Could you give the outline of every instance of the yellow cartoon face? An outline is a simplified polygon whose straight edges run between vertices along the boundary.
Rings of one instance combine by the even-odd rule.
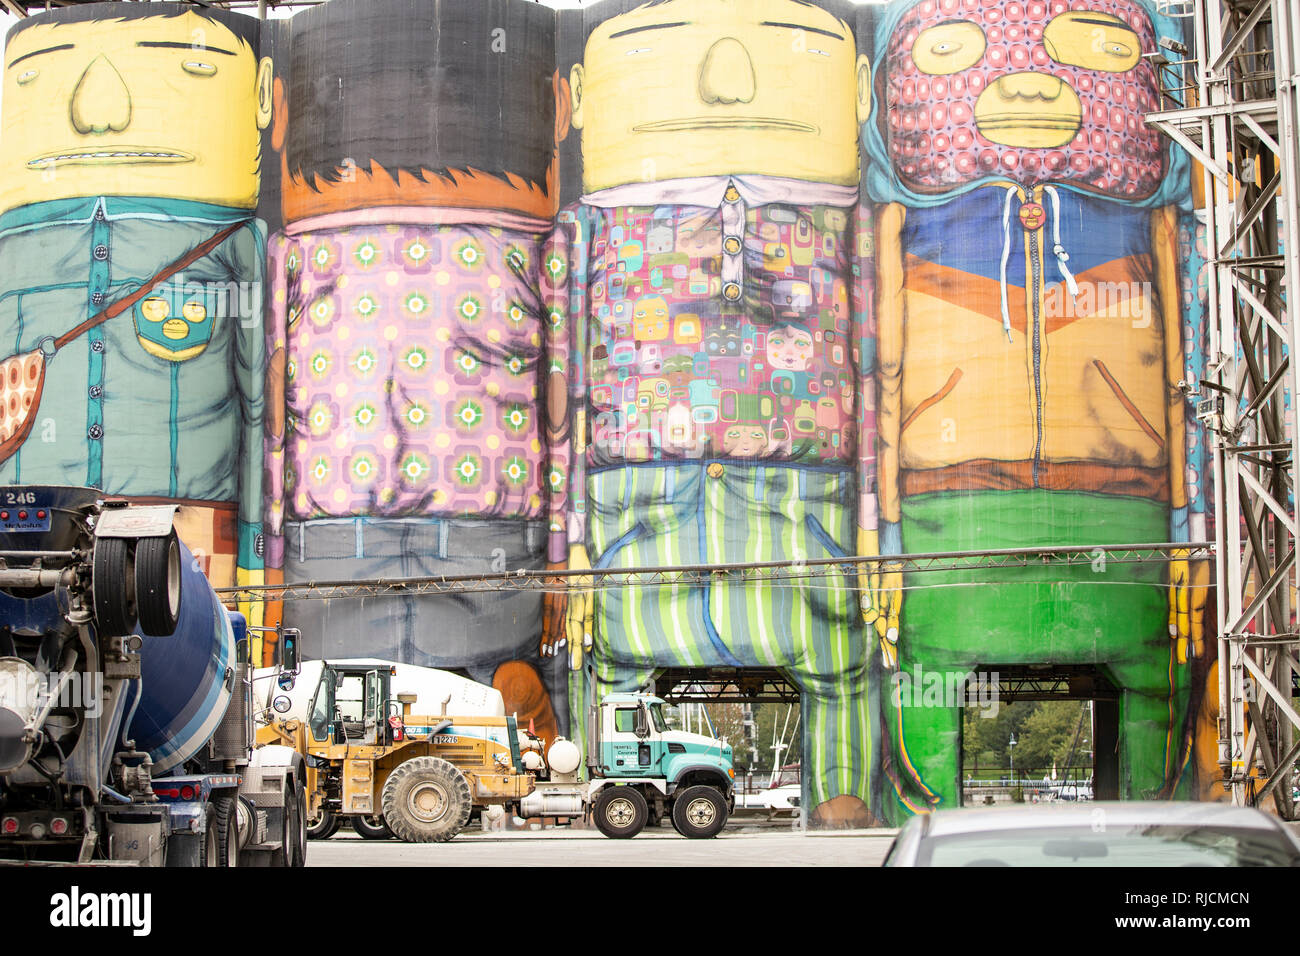
[[[574,126],[583,129],[584,187],[590,191],[628,183],[706,175],[763,174],[838,184],[858,182],[857,124],[868,115],[871,77],[865,57],[858,57],[853,36],[846,24],[823,9],[787,0],[755,0],[742,4],[720,0],[671,0],[611,18],[596,29],[586,45],[584,62],[570,71]]]
[[[271,71],[269,58],[259,64],[249,46],[221,23],[190,12],[179,16],[100,22],[42,23],[20,31],[6,46],[0,133],[0,210],[43,200],[99,195],[135,195],[196,200],[240,208],[255,206],[259,188],[260,130],[270,121]]]
[[[667,301],[661,296],[647,296],[637,300],[634,309],[634,336],[639,341],[655,341],[668,338],[669,330],[669,317]]]

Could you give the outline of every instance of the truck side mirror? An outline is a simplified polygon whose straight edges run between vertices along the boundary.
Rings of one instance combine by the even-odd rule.
[[[646,712],[644,705],[639,705],[636,711],[634,722],[634,733],[637,738],[645,738],[649,736],[648,722]]]
[[[299,651],[300,631],[295,628],[283,628],[280,634],[279,647],[279,663],[281,670],[296,675],[300,672],[300,662]]]

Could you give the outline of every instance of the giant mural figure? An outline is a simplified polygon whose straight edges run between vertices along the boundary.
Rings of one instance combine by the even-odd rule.
[[[553,377],[567,381],[567,410],[551,394],[555,499],[550,558],[558,562],[568,551],[573,568],[615,568],[796,560],[875,552],[874,401],[871,330],[872,233],[869,213],[860,205],[857,130],[869,103],[869,73],[849,20],[821,6],[792,0],[669,0],[638,5],[601,4],[584,11],[589,28],[580,62],[570,70],[574,127],[581,130],[582,197],[560,215],[559,239],[548,261],[560,291],[550,348]],[[791,674],[803,694],[805,779],[814,825],[864,825],[873,821],[871,793],[878,759],[867,639],[854,575],[839,569],[813,584],[715,582],[699,587],[605,588],[569,599],[570,650],[576,664],[590,645],[597,694],[634,687],[662,666],[777,666]]]
[[[925,0],[888,6],[876,28],[876,105],[863,137],[873,162],[867,179],[877,216],[882,548],[897,553],[1204,539],[1204,496],[1189,488],[1187,406],[1177,384],[1187,377],[1181,297],[1179,222],[1190,201],[1187,160],[1142,119],[1156,107],[1156,76],[1144,54],[1172,29],[1139,0],[1035,0],[1007,3]],[[882,654],[902,672],[1047,662],[1097,664],[1120,691],[1120,794],[1135,798],[1170,793],[1184,767],[1188,659],[1201,654],[1205,567],[1104,564],[917,577],[904,600],[895,574],[882,599],[902,611],[897,641],[883,641]],[[907,808],[959,802],[960,709],[902,706],[890,724],[904,778],[898,797]]]
[[[260,132],[271,116],[271,62],[259,58],[259,23],[251,17],[163,2],[138,6],[100,4],[54,11],[17,22],[6,39],[0,147],[0,353],[26,357],[8,366],[4,414],[0,424],[0,482],[84,485],[131,498],[180,504],[177,529],[215,584],[261,583],[262,281],[265,251],[264,227],[253,217],[259,194]]]
[[[565,132],[566,112],[557,113],[552,11],[538,5],[470,0],[438,3],[336,1],[295,15],[277,49],[285,79],[276,83],[273,143],[280,164],[283,229],[271,242],[272,320],[268,327],[267,506],[271,573],[288,581],[373,579],[540,569],[545,565],[544,451],[539,407],[543,374],[542,247],[556,211],[556,138]],[[565,662],[543,649],[541,594],[510,591],[488,594],[295,602],[284,607],[285,622],[301,628],[308,651],[324,656],[367,656],[459,670],[502,691],[508,709],[548,739],[567,727]]]

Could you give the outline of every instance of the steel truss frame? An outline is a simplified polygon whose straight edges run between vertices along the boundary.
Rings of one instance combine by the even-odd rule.
[[[1206,424],[1214,447],[1215,527],[1219,682],[1219,763],[1235,804],[1256,805],[1270,795],[1279,814],[1291,820],[1297,812],[1289,790],[1300,748],[1295,742],[1300,720],[1292,701],[1300,637],[1293,619],[1293,591],[1297,583],[1294,465],[1298,449],[1293,406],[1297,396],[1297,330],[1284,297],[1300,275],[1300,226],[1297,211],[1299,146],[1297,138],[1297,0],[1164,0],[1167,13],[1192,17],[1195,37],[1190,51],[1165,48],[1184,58],[1174,62],[1157,52],[1167,108],[1147,119],[1189,151],[1201,166],[1205,197],[1209,345],[1206,380],[1200,383],[1198,418]]]
[[[860,556],[786,561],[642,568],[561,570],[523,569],[493,573],[364,580],[348,580],[241,586],[214,589],[226,603],[251,603],[286,600],[314,600],[513,591],[588,592],[616,587],[704,585],[721,577],[740,582],[814,582],[843,575],[894,570],[907,572],[974,571],[1017,567],[1163,563],[1184,559],[1209,558],[1213,548],[1208,542],[1194,542],[941,552],[886,556]]]

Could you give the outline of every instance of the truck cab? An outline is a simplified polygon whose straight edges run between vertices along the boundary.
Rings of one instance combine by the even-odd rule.
[[[691,770],[715,771],[720,780],[730,781],[732,748],[720,741],[702,735],[671,729],[664,711],[666,704],[662,699],[641,694],[613,694],[606,697],[600,719],[599,774],[608,778],[661,776],[673,782]]]
[[[609,694],[598,707],[591,708],[589,723],[590,812],[598,828],[610,838],[628,838],[667,816],[679,832],[688,837],[713,837],[721,830],[734,803],[733,749],[723,741],[669,728],[664,700],[641,693]]]

